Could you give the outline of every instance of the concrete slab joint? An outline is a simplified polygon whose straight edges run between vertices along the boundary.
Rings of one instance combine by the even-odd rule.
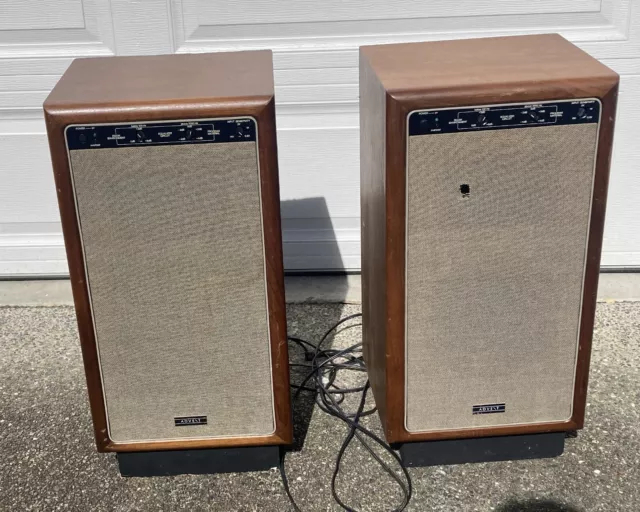
[[[361,282],[360,275],[353,275],[317,275],[313,276],[295,275],[285,277],[286,291],[287,303],[328,303],[361,304]],[[67,279],[54,280],[0,280],[0,306],[50,306],[73,305],[73,301],[70,284]],[[599,302],[640,301],[640,272],[636,273],[601,273],[598,295]]]

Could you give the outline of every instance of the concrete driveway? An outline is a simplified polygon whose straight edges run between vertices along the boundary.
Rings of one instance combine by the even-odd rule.
[[[277,470],[260,473],[127,479],[120,477],[114,455],[95,452],[74,312],[71,307],[0,307],[0,511],[44,510],[89,511],[283,511],[290,510]],[[530,512],[590,511],[631,512],[640,511],[640,302],[619,302],[598,304],[586,429],[575,439],[568,439],[565,454],[555,459],[410,469],[415,489],[410,511],[469,511]],[[293,493],[302,511],[340,510],[331,499],[330,484],[335,455],[347,429],[314,407],[307,397],[295,412],[298,448],[287,457],[287,468]],[[364,511],[390,510],[401,498],[394,484],[354,442],[347,453],[338,486],[341,496],[356,509]],[[326,304],[293,304],[288,307],[289,333],[315,340],[339,318],[360,310],[358,305]],[[361,338],[359,327],[339,333],[333,343],[337,346],[352,344]],[[366,419],[367,426],[380,430],[376,415]],[[296,347],[291,348],[292,359],[299,357]]]

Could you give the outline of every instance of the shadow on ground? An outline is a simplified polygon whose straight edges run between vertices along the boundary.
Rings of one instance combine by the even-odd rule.
[[[281,215],[283,226],[283,252],[285,270],[297,272],[304,272],[311,268],[341,269],[344,267],[325,197],[310,197],[299,199],[281,201]],[[305,390],[296,394],[296,386],[311,387],[311,382],[305,380],[309,374],[311,363],[308,356],[309,345],[304,349],[304,343],[289,341],[290,376],[292,387],[292,396],[294,441],[289,451],[297,452],[303,449],[315,407],[316,393]],[[308,311],[308,316],[294,317],[288,313],[287,333],[289,337],[294,337],[314,344],[318,343],[326,331],[340,320],[342,313],[342,304],[347,294],[347,277],[343,274],[332,276],[331,280],[334,290],[333,299],[335,303],[328,306],[320,318],[313,318],[313,314],[301,304],[302,311]],[[319,239],[312,243],[304,239],[311,230],[317,232]],[[332,337],[326,340],[326,348],[331,345]],[[305,233],[302,241],[297,239],[300,233]]]
[[[563,504],[553,500],[546,499],[538,500],[534,499],[528,500],[522,500],[512,499],[502,505],[498,506],[495,510],[495,512],[583,512],[583,509],[579,509],[567,504]]]

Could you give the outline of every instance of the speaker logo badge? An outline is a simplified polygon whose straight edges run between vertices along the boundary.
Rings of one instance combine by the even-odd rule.
[[[497,403],[499,404],[494,404],[472,405],[472,414],[474,415],[483,414],[487,414],[502,413],[506,412],[506,403]]]
[[[176,427],[181,426],[207,425],[207,416],[188,416],[186,417],[174,417],[174,423]]]

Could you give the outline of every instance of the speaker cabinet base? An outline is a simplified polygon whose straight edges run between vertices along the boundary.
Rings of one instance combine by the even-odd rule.
[[[259,446],[255,447],[242,447],[211,449],[181,450],[142,452],[123,452],[117,454],[120,472],[123,477],[140,477],[169,476],[183,474],[205,474],[258,471],[266,470],[278,466],[279,462],[280,450],[279,446]]]
[[[401,445],[399,450],[402,461],[405,467],[415,467],[515,460],[556,457],[562,454],[564,450],[565,432],[551,433],[459,439],[406,443]]]

